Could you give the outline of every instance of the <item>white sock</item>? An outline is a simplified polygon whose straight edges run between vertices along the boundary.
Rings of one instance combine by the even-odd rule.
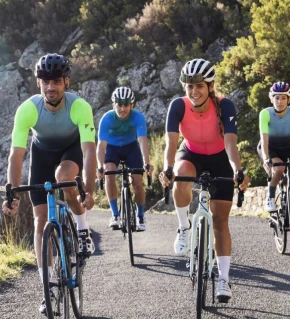
[[[179,228],[181,229],[185,229],[189,228],[190,224],[189,223],[188,215],[189,209],[189,205],[185,207],[176,207],[175,206],[179,221]]]
[[[229,276],[230,262],[230,256],[218,256],[216,257],[218,268],[219,276],[218,280],[222,279],[227,280],[228,280]]]
[[[89,229],[89,224],[87,220],[87,210],[85,210],[85,212],[81,215],[79,215],[73,214],[76,222],[77,224],[77,230],[88,229]]]
[[[39,273],[41,278],[42,284],[43,282],[43,268],[38,268]],[[52,266],[48,266],[49,279],[51,279],[52,275]]]

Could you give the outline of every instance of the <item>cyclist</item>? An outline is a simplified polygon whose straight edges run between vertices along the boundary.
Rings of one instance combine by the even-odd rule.
[[[237,148],[237,127],[235,106],[229,99],[216,97],[214,90],[215,71],[211,63],[203,59],[193,59],[185,64],[181,71],[180,81],[187,95],[174,99],[169,106],[166,123],[166,145],[164,155],[164,171],[160,173],[159,178],[163,187],[168,187],[174,175],[185,176],[198,176],[207,169],[212,177],[233,177],[237,184],[237,172],[242,169],[239,154]],[[224,182],[219,182],[211,192],[210,208],[213,218],[213,224],[218,268],[219,274],[217,296],[229,299],[233,296],[229,284],[229,274],[231,250],[231,239],[228,222],[234,191],[234,183]],[[190,203],[192,199],[192,183],[176,182],[173,187],[173,198],[179,222],[179,226],[174,244],[174,252],[180,256],[185,256],[189,250],[189,239],[191,224],[188,216]],[[248,175],[244,174],[244,180],[240,187],[244,191],[249,181]],[[180,132],[183,140],[176,154]]]
[[[118,87],[113,92],[111,97],[113,104],[113,109],[104,114],[100,121],[99,126],[97,150],[98,171],[97,174],[99,179],[102,179],[104,170],[116,170],[121,160],[124,160],[127,167],[136,168],[144,167],[148,175],[152,176],[153,167],[149,162],[149,148],[147,136],[147,127],[144,115],[140,112],[134,109],[135,96],[131,89],[127,87]],[[146,231],[146,223],[144,215],[145,191],[143,185],[143,179],[142,174],[134,174],[132,180],[133,187],[137,209],[137,230],[142,231]],[[109,224],[114,230],[119,228],[119,214],[117,200],[118,195],[115,175],[107,175],[105,181],[105,188],[112,214]]]
[[[276,82],[271,86],[269,93],[269,98],[274,107],[269,107],[262,110],[259,115],[259,119],[260,141],[257,149],[259,155],[263,162],[264,169],[269,176],[272,170],[272,176],[271,180],[268,184],[268,193],[267,195],[265,209],[270,212],[276,210],[275,197],[276,188],[283,173],[285,168],[283,167],[271,167],[271,163],[283,162],[290,158],[290,112],[288,107],[290,98],[290,87],[288,83],[284,82]]]
[[[86,210],[77,198],[78,194],[74,187],[63,189],[65,198],[73,212],[77,225],[80,251],[88,256],[95,250],[87,219],[87,211],[94,206],[93,194],[96,171],[96,155],[95,130],[91,105],[78,96],[65,91],[69,87],[71,68],[69,62],[61,55],[55,53],[42,56],[36,64],[35,73],[37,83],[40,93],[33,96],[20,105],[15,115],[11,149],[8,162],[7,180],[14,187],[19,186],[21,179],[22,163],[25,154],[29,131],[33,132],[30,153],[29,184],[42,184],[47,181],[56,181],[60,182],[73,180],[75,176],[82,172],[86,194],[85,204]],[[33,207],[35,229],[34,234],[34,243],[40,276],[43,278],[41,258],[41,250],[43,229],[47,220],[47,199],[45,191],[30,191],[30,197]],[[8,206],[7,200],[3,204],[3,212],[8,215],[17,213],[19,202],[16,197],[12,204],[12,210]],[[39,310],[42,314],[46,314],[46,307],[44,299]],[[52,272],[52,267],[48,270]]]

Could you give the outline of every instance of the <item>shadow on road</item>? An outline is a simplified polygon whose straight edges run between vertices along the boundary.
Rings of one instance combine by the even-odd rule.
[[[239,283],[235,283],[235,285],[239,285],[255,287],[259,287],[260,289],[273,290],[274,292],[281,291],[289,293],[289,286],[290,276],[285,274],[272,271],[262,268],[236,264],[232,262],[230,272],[230,276],[232,280],[238,279]],[[255,285],[252,284],[255,282]]]
[[[109,317],[102,317],[88,316],[82,316],[82,319],[113,319]]]
[[[139,260],[135,259],[135,267],[138,268],[160,273],[164,273],[170,275],[182,277],[186,277],[188,276],[188,272],[186,266],[186,259],[174,256],[167,255],[143,254],[134,254],[134,256],[138,258],[142,258],[148,260],[148,263],[137,264]],[[180,273],[172,273],[172,269],[173,269],[179,272]],[[166,268],[171,269],[171,271],[166,272]],[[152,263],[149,262],[152,261]]]
[[[92,233],[93,237],[93,241],[95,246],[95,252],[91,255],[94,256],[103,255],[103,251],[100,248],[101,237],[100,233],[97,232],[92,229],[90,229]]]

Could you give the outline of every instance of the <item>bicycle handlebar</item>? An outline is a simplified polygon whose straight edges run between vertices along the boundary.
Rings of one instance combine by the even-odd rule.
[[[219,182],[223,181],[228,182],[233,182],[233,178],[221,177],[211,177],[208,175],[203,175],[202,173],[202,175],[198,177],[184,176],[175,176],[173,183],[174,182],[180,181],[185,182],[194,182],[201,185],[208,185],[213,182]],[[244,199],[244,191],[243,191],[239,189],[238,194],[237,206],[240,207],[242,206],[242,203]],[[166,187],[164,190],[165,203],[168,204],[169,202],[169,187]],[[238,175],[238,185],[242,184],[243,179],[244,178]]]
[[[105,175],[118,175],[118,174],[126,176],[130,174],[138,174],[146,172],[147,171],[143,168],[124,168],[122,169],[105,171],[104,174]],[[147,175],[147,185],[150,186],[151,186],[152,180],[151,176]],[[103,190],[103,179],[99,180],[100,185],[100,189]]]
[[[54,189],[58,189],[60,188],[76,186],[78,190],[81,197],[82,202],[85,201],[86,194],[83,188],[83,185],[81,177],[77,176],[76,176],[74,181],[69,181],[56,183],[52,183],[46,182],[45,184],[25,185],[20,186],[11,188],[13,187],[9,183],[5,185],[6,195],[6,196],[8,203],[8,207],[12,209],[11,205],[13,201],[16,197],[15,194],[19,192],[32,191],[44,191],[49,192],[53,190]]]

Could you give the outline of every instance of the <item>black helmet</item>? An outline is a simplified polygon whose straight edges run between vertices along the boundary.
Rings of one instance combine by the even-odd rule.
[[[44,56],[41,57],[37,63],[35,69],[35,75],[37,78],[44,79],[53,80],[61,77],[65,77],[69,76],[71,72],[71,68],[68,60],[65,60],[63,56],[55,53],[53,54],[48,54]]]

